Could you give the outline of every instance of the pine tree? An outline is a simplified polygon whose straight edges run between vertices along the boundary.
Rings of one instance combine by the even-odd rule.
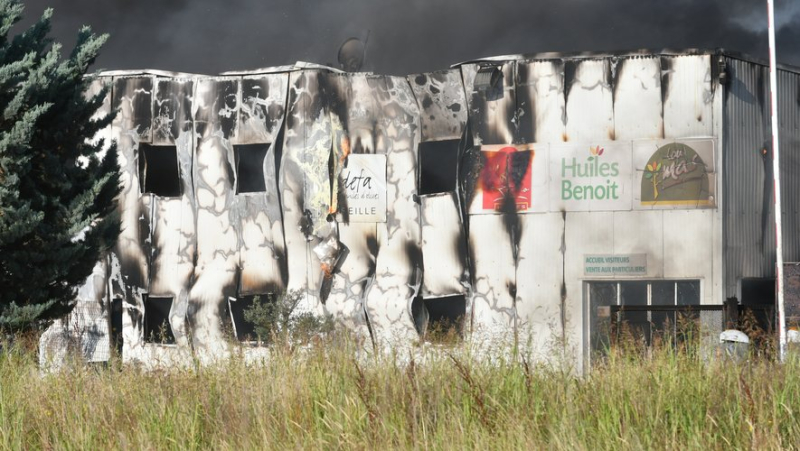
[[[8,331],[28,328],[67,313],[72,309],[77,289],[91,273],[95,263],[113,243],[119,232],[119,220],[114,211],[114,200],[119,190],[119,169],[114,145],[103,155],[103,143],[90,143],[97,132],[110,124],[113,114],[92,120],[93,116],[103,102],[105,91],[93,96],[85,96],[91,80],[84,75],[108,36],[95,36],[87,26],[80,30],[75,48],[67,58],[62,58],[60,45],[48,37],[52,10],[48,9],[36,23],[19,35],[9,38],[10,29],[22,18],[23,6],[19,0],[0,0],[0,328]]]

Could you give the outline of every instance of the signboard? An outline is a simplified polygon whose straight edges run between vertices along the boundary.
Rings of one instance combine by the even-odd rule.
[[[481,163],[475,186],[476,194],[469,208],[469,214],[488,214],[513,211],[520,213],[543,212],[547,211],[547,146],[543,145],[540,152],[531,144],[515,144],[513,145],[483,145],[479,148]]]
[[[561,143],[497,145],[483,145],[479,147],[480,163],[467,177],[474,177],[474,196],[470,197],[468,214],[496,214],[510,211],[522,214],[531,213],[573,211],[625,211],[651,209],[692,209],[716,207],[715,139],[711,138],[689,138],[677,140],[654,139],[630,141],[569,142]]]
[[[345,209],[348,222],[386,222],[386,155],[350,154],[347,158],[347,166],[342,169],[340,190],[344,195],[345,202],[339,207]]]
[[[631,193],[632,159],[630,143],[618,142],[604,142],[606,143],[556,144],[550,146],[550,211],[597,211],[630,210],[632,198]]]
[[[588,254],[583,256],[584,265],[584,275],[590,277],[601,276],[616,276],[647,275],[647,261],[646,254]]]
[[[654,140],[634,142],[634,155],[639,185],[634,205],[638,209],[661,208],[704,208],[716,206],[715,197],[716,173],[714,165],[714,142],[710,139],[672,141]]]

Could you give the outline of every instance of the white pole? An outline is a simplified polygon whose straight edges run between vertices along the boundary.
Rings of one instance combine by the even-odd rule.
[[[767,0],[770,65],[771,116],[772,136],[773,164],[774,200],[774,210],[776,245],[776,264],[777,296],[779,339],[779,358],[781,362],[785,362],[786,340],[786,323],[784,303],[783,257],[782,240],[781,187],[780,182],[779,137],[777,94],[777,82],[776,67],[775,44],[774,0]]]

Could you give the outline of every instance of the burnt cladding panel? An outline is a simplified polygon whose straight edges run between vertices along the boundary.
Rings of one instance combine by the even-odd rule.
[[[216,131],[221,131],[223,139],[230,140],[232,136],[237,122],[239,99],[239,80],[227,78],[210,78],[198,80],[195,97],[195,120],[197,124],[197,133],[200,140],[213,138]]]
[[[450,139],[459,139],[463,132],[467,118],[467,111],[464,90],[458,69],[453,70],[411,75],[407,77],[420,109],[421,137],[422,142]]]
[[[611,62],[607,59],[568,61],[565,64],[566,127],[566,141],[584,141],[611,140],[615,139],[614,134],[613,99],[611,73]]]
[[[140,195],[139,174],[139,146],[151,141],[152,103],[153,77],[117,77],[113,82],[111,106],[113,110],[118,112],[112,123],[111,136],[117,143],[118,158],[121,171],[120,178],[121,191],[117,199],[121,222],[121,232],[113,252],[119,260],[125,285],[145,289],[148,284],[148,264],[147,257],[150,253],[149,244],[149,212]]]
[[[517,142],[517,113],[515,79],[515,72],[516,64],[513,60],[497,64],[503,65],[485,64],[472,64],[462,66],[462,76],[468,101],[468,114],[475,144],[509,144]]]
[[[517,109],[519,116],[519,142],[534,142],[538,143],[562,141],[567,139],[565,127],[564,62],[560,60],[517,62],[517,80],[516,95]]]
[[[284,117],[288,82],[288,74],[283,73],[279,74],[268,74],[255,77],[246,77],[241,80],[241,101],[238,112],[239,118],[236,126],[234,142],[238,144],[270,143],[275,141]]]
[[[330,204],[330,179],[328,171],[332,145],[330,116],[323,89],[327,80],[327,73],[314,70],[293,72],[290,77],[285,134],[279,172],[279,188],[284,225],[288,278],[286,290],[304,294],[301,303],[318,308],[316,294],[321,283],[320,263],[311,249],[315,246],[316,233],[323,233]]]
[[[737,281],[741,278],[774,277],[775,245],[773,205],[769,84],[768,67],[731,58],[726,58],[729,80],[724,100],[723,168],[724,174],[724,219],[726,274],[726,297],[735,296]],[[778,78],[781,166],[784,239],[784,261],[800,261],[800,234],[796,233],[800,225],[800,121],[798,110],[800,106],[800,74],[779,70]]]
[[[192,121],[191,102],[193,91],[193,80],[156,79],[156,85],[155,100],[152,105],[153,109],[153,144],[174,144],[179,135],[192,130]]]
[[[283,289],[285,280],[284,235],[282,224],[277,180],[279,159],[282,149],[281,129],[284,119],[289,74],[281,73],[244,77],[241,81],[241,98],[238,111],[238,120],[232,140],[233,146],[236,194],[233,205],[234,223],[238,230],[240,259],[239,294],[254,294]]]
[[[123,132],[130,131],[137,135],[140,142],[151,142],[152,134],[152,105],[153,77],[120,77],[114,79],[112,101],[112,108],[119,112],[113,123],[123,128]]]
[[[187,319],[193,328],[192,342],[194,347],[210,353],[222,352],[223,332],[220,327],[221,312],[224,308],[227,298],[236,294],[236,277],[239,258],[238,233],[236,229],[236,217],[233,209],[235,172],[234,160],[230,139],[236,120],[238,83],[236,79],[224,78],[207,78],[196,81],[194,104],[196,126],[198,138],[193,165],[193,180],[196,199],[196,264],[189,299]]]

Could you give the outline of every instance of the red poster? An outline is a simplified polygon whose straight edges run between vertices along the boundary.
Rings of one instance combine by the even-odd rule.
[[[517,211],[524,211],[532,208],[531,193],[531,167],[535,153],[531,145],[506,145],[502,146],[482,146],[481,151],[484,164],[480,176],[480,184],[483,196],[482,209],[498,211],[503,210],[503,205],[510,200],[514,202]]]

